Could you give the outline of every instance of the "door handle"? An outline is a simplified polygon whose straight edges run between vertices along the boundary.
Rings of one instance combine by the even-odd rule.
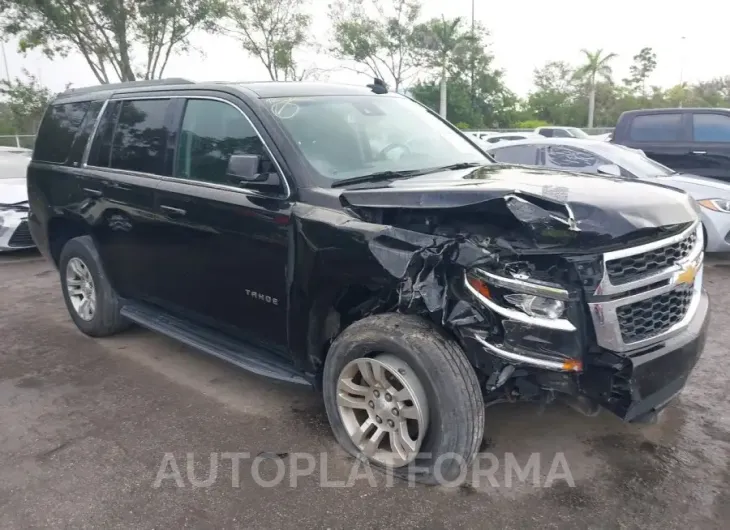
[[[165,205],[161,205],[160,208],[165,212],[175,216],[183,216],[186,214],[186,210],[179,208],[174,207]]]
[[[698,151],[691,151],[691,154],[698,155],[704,155],[708,153],[706,151],[702,151],[696,150]]]
[[[83,190],[88,196],[93,197],[101,197],[103,194],[101,190],[90,188],[83,188]]]

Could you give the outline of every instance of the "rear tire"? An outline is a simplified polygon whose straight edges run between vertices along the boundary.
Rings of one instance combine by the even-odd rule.
[[[71,239],[64,245],[60,256],[59,265],[63,295],[68,310],[73,321],[82,332],[90,336],[97,337],[110,336],[127,328],[132,324],[120,315],[121,302],[111,286],[103,269],[100,258],[91,236],[86,235]]]
[[[337,337],[331,346],[325,362],[323,376],[323,392],[327,415],[337,441],[353,456],[367,458],[374,465],[381,468],[388,467],[397,476],[431,484],[463,478],[466,468],[476,454],[483,438],[485,409],[481,390],[476,374],[457,342],[425,319],[410,315],[389,313],[369,317],[352,324]],[[411,376],[405,366],[412,370],[423,393],[413,392],[414,396],[425,395],[428,426],[418,451],[418,455],[407,463],[399,462],[400,467],[391,467],[383,463],[384,459],[366,455],[352,439],[352,417],[341,406],[343,394],[348,403],[361,392],[365,394],[362,402],[356,406],[361,419],[367,414],[374,419],[379,404],[371,411],[374,391],[361,389],[370,386],[363,375],[357,378],[359,385],[354,394],[348,394],[340,381],[342,377],[351,377],[354,359],[371,359],[364,364],[382,359],[386,366],[395,366],[397,371],[405,377]],[[382,447],[387,451],[388,442],[384,439]],[[371,421],[375,434],[380,429]]]

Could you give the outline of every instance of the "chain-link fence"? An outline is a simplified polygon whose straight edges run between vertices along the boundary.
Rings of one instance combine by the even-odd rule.
[[[35,135],[0,135],[0,146],[29,148],[32,149],[34,144],[35,139]]]

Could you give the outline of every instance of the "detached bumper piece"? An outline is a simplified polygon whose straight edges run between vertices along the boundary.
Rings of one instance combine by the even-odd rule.
[[[681,392],[704,347],[709,321],[709,301],[706,294],[702,293],[694,318],[681,335],[669,339],[662,343],[635,353],[624,354],[602,353],[595,363],[590,363],[581,377],[581,385],[585,390],[587,395],[624,420],[629,422],[645,420],[661,410]]]

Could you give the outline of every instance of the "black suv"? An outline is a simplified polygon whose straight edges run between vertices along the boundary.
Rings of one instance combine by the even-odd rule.
[[[634,110],[625,112],[620,116],[613,134],[611,142],[643,150],[647,156],[680,173],[687,173],[714,178],[730,182],[730,109],[708,108],[665,108]]]
[[[418,463],[418,480],[455,477],[481,446],[487,402],[565,399],[585,413],[597,413],[599,404],[628,421],[649,420],[681,390],[704,345],[709,303],[702,286],[702,234],[693,200],[680,191],[626,180],[496,164],[474,142],[427,108],[376,83],[367,87],[298,83],[203,84],[171,80],[73,90],[56,97],[42,121],[28,175],[31,231],[40,249],[59,269],[64,298],[74,323],[86,334],[97,337],[113,334],[133,323],[158,331],[252,372],[322,390],[327,414],[337,440],[349,451],[403,475]]]

